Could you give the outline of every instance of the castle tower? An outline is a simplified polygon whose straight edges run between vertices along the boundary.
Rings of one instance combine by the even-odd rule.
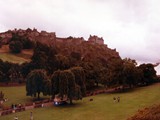
[[[104,41],[102,37],[101,38],[95,35],[92,36],[91,34],[90,37],[89,36],[88,41],[95,44],[96,43],[100,44],[104,44]]]

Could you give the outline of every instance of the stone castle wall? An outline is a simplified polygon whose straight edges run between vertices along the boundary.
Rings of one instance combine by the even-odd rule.
[[[29,28],[25,30],[19,29],[18,31],[17,29],[6,31],[8,32],[0,33],[1,40],[0,42],[7,44],[12,37],[13,32],[14,34],[18,34],[19,36],[23,36],[28,37],[31,41],[35,41],[35,42],[37,41],[48,44],[55,44],[57,42],[66,42],[71,43],[71,42],[75,44],[76,45],[77,45],[83,42],[84,41],[85,41],[83,37],[75,38],[76,37],[71,37],[71,36],[67,38],[64,38],[56,37],[56,33],[54,32],[48,32],[44,31],[38,32],[37,29],[34,28],[33,30]],[[92,36],[90,35],[89,39],[88,37],[88,42],[93,44],[97,43],[98,44],[104,44],[104,42],[103,38],[101,38],[97,36]]]

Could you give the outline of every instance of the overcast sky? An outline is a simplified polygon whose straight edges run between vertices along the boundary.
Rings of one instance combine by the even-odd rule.
[[[1,9],[0,10],[0,33],[9,29],[20,28],[24,29],[28,28],[36,28],[40,31],[41,30],[51,31],[56,32],[56,35],[60,37],[66,37],[70,36],[88,38],[90,34],[99,36],[104,38],[106,44],[112,49],[116,48],[122,58],[129,57],[135,59],[139,62],[150,62],[154,63],[156,62],[160,62],[160,56],[158,50],[160,46],[160,6],[160,0],[0,0]]]

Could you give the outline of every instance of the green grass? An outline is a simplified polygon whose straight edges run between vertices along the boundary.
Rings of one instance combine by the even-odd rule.
[[[103,94],[85,98],[81,101],[76,101],[74,106],[65,106],[55,107],[55,106],[44,108],[39,108],[9,115],[0,117],[0,120],[11,120],[16,115],[18,116],[20,120],[28,120],[31,111],[33,112],[34,120],[124,120],[131,116],[135,114],[135,113],[138,109],[142,109],[147,106],[160,103],[160,83],[158,83],[158,84],[146,87],[144,87],[138,88],[126,93],[108,94]],[[32,100],[30,98],[26,97],[25,96],[25,91],[24,87],[18,87],[16,88],[12,87],[2,88],[1,86],[0,90],[3,90],[10,100],[10,104],[12,100],[16,102],[24,102],[29,100],[27,99]],[[118,97],[116,96],[120,96],[121,100],[120,103],[114,103],[113,101],[113,97]],[[89,101],[90,98],[93,98],[93,101]],[[16,95],[13,91],[15,91]]]
[[[26,91],[25,86],[19,86],[17,87],[0,87],[0,91],[4,91],[3,92],[5,96],[5,98],[8,98],[8,101],[3,104],[6,106],[11,106],[11,104],[17,104],[22,103],[20,104],[29,103],[33,101],[33,98],[29,96],[26,96]],[[42,98],[49,98],[49,96],[45,96],[45,97],[41,95]]]
[[[20,64],[25,62],[29,62],[33,54],[33,49],[24,49],[20,52],[22,53],[15,54],[11,53],[9,49],[9,45],[3,45],[1,49],[0,47],[0,59],[4,60],[2,61],[7,61],[13,63],[19,63]]]
[[[25,62],[28,62],[29,60],[22,57],[20,57],[10,53],[0,53],[0,59],[2,59],[4,61],[12,62],[13,63],[17,63],[21,64]]]

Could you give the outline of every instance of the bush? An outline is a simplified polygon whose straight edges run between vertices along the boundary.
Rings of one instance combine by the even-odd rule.
[[[33,47],[33,43],[27,38],[24,38],[19,41],[22,43],[23,47],[23,49],[29,49]]]
[[[126,120],[160,120],[160,105],[155,105],[153,106],[152,106],[148,108],[142,109],[144,110],[139,110],[138,113],[137,113],[132,117]]]
[[[21,42],[17,41],[12,41],[11,43],[10,41],[9,47],[11,51],[11,52],[16,53],[20,53],[23,47]]]

